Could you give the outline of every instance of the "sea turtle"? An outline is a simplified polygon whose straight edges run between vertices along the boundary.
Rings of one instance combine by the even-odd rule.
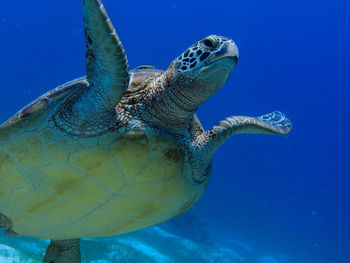
[[[44,262],[80,262],[79,238],[111,236],[138,230],[166,221],[187,211],[203,194],[211,173],[211,164],[215,151],[231,136],[238,133],[259,133],[285,135],[291,131],[291,123],[280,111],[257,117],[234,116],[225,119],[208,131],[204,131],[195,113],[199,106],[211,97],[225,83],[238,60],[238,50],[234,42],[228,38],[212,35],[198,41],[172,62],[166,71],[144,66],[129,70],[123,47],[109,18],[100,0],[82,0],[86,43],[86,64],[87,76],[67,83],[45,94],[23,109],[0,127],[0,226],[7,229],[7,235],[21,235],[52,240],[45,254]]]

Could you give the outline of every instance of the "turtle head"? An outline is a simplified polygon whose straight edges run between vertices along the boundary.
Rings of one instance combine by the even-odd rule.
[[[176,86],[185,88],[187,92],[187,96],[200,100],[200,104],[208,99],[221,88],[229,77],[232,71],[236,65],[238,60],[238,48],[232,40],[222,37],[214,35],[210,35],[196,43],[186,50],[186,51],[173,61],[169,68],[173,73],[173,79],[178,82]]]
[[[222,37],[211,35],[199,41],[190,47],[170,64],[169,68],[160,76],[153,80],[151,86],[155,86],[150,95],[156,97],[155,102],[147,107],[147,111],[151,113],[151,118],[153,122],[157,118],[157,125],[162,125],[166,127],[181,128],[189,124],[193,119],[194,115],[198,108],[222,87],[230,75],[237,63],[238,57],[238,48],[232,40]]]

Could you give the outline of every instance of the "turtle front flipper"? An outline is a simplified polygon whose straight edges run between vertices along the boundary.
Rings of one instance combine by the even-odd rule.
[[[287,117],[283,113],[278,111],[273,112],[259,117],[235,116],[229,117],[222,121],[217,125],[210,130],[202,134],[198,139],[201,143],[201,144],[206,146],[207,150],[214,153],[225,141],[233,135],[238,134],[265,134],[280,135],[285,136],[291,131],[292,127],[291,123]]]
[[[86,64],[87,78],[89,83],[99,94],[103,94],[113,108],[120,100],[127,88],[129,83],[129,79],[128,64],[124,49],[114,27],[111,22],[103,5],[100,0],[83,0],[84,28],[86,43]]]
[[[46,251],[43,263],[77,263],[81,262],[80,251],[80,239],[72,239],[68,240],[51,240],[50,244]]]
[[[128,87],[130,78],[126,56],[123,47],[109,18],[100,0],[82,0],[86,43],[86,63],[87,79],[89,84],[86,89],[75,93],[69,97],[62,103],[53,117],[56,127],[69,134],[84,137],[91,137],[100,135],[115,128],[116,124],[116,118],[115,107],[123,96]]]

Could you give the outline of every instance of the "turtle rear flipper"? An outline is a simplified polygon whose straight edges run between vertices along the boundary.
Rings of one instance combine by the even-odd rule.
[[[80,251],[80,239],[71,239],[69,240],[51,240],[50,244],[46,251],[43,263],[77,263],[81,262]]]

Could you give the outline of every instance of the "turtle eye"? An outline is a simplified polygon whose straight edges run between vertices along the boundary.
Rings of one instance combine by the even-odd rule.
[[[207,37],[209,38],[205,38],[201,43],[203,47],[204,45],[204,47],[209,49],[212,50],[216,49],[219,45],[219,42],[215,39],[211,38],[213,37]]]

